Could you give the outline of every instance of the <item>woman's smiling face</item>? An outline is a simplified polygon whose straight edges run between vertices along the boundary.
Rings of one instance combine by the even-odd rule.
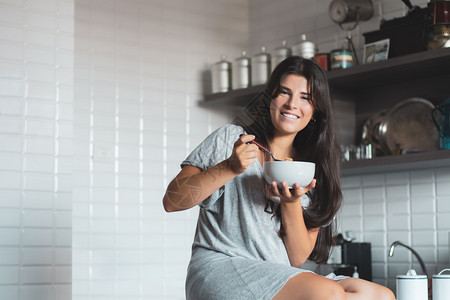
[[[270,106],[270,112],[272,123],[274,127],[274,136],[295,135],[300,131],[306,127],[313,116],[314,110],[309,86],[305,77],[293,74],[288,74],[281,82],[280,88],[281,92],[276,98],[272,99]]]

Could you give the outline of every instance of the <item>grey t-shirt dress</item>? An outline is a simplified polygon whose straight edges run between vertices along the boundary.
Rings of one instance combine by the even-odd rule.
[[[244,299],[272,299],[276,294],[290,278],[302,272],[309,271],[290,266],[288,255],[282,240],[277,233],[281,225],[277,219],[264,211],[266,201],[263,191],[263,176],[261,163],[257,160],[243,173],[228,182],[201,203],[196,232],[192,248],[192,255],[188,270],[186,285],[186,296],[187,300]],[[181,166],[190,165],[205,170],[230,157],[235,142],[244,131],[242,127],[229,124],[218,129],[210,135],[187,157]]]

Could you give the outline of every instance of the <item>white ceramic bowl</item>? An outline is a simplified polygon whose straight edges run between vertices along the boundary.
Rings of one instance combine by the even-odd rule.
[[[304,187],[310,184],[314,177],[315,171],[315,163],[310,162],[298,161],[271,161],[269,162],[264,162],[263,167],[263,172],[265,180],[270,184],[274,181],[280,186],[283,181],[287,183],[290,188],[296,183],[300,184],[301,187]]]

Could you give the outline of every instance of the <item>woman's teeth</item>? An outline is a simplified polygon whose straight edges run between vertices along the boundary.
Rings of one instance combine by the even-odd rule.
[[[280,114],[286,118],[292,119],[296,119],[300,118],[298,116],[287,113],[282,113]]]

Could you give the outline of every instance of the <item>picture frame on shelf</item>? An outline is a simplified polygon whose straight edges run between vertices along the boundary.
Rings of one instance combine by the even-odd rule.
[[[364,59],[363,62],[364,64],[371,63],[388,59],[389,47],[390,39],[384,39],[382,40],[367,44],[364,47],[364,56],[363,54]]]

